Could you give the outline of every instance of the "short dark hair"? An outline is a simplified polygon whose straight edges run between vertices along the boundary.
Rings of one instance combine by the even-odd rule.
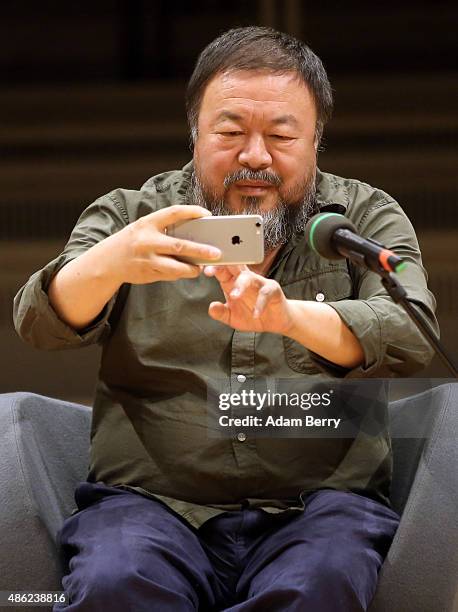
[[[324,126],[331,116],[333,104],[332,89],[322,62],[314,52],[304,43],[289,35],[267,27],[249,26],[229,30],[214,40],[201,52],[188,84],[186,95],[186,108],[192,143],[197,136],[198,115],[206,86],[218,74],[236,70],[269,71],[275,73],[296,72],[298,76],[308,87],[314,99],[317,113],[316,140],[320,142]]]

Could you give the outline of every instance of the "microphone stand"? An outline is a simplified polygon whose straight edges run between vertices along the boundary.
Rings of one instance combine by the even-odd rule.
[[[410,318],[426,339],[439,357],[455,378],[458,378],[458,371],[452,359],[441,344],[435,333],[426,320],[420,315],[414,306],[414,302],[410,300],[405,289],[397,279],[396,275],[382,267],[382,266],[377,258],[369,258],[353,251],[349,252],[347,251],[346,256],[359,265],[366,267],[379,274],[383,285],[394,302],[402,306]]]

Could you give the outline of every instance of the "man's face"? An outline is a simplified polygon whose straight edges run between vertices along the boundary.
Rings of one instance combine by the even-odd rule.
[[[293,72],[280,75],[265,72],[237,71],[217,75],[208,85],[204,93],[198,120],[198,131],[194,153],[194,197],[216,214],[236,214],[259,212],[266,219],[276,220],[280,214],[291,219],[311,212],[316,168],[316,144],[315,140],[316,112],[313,98],[305,84]],[[285,242],[288,237],[276,237],[265,247],[274,249],[274,242]]]

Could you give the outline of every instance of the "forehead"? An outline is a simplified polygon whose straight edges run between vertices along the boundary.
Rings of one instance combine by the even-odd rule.
[[[216,75],[209,83],[205,89],[200,109],[199,118],[203,116],[212,119],[227,110],[250,115],[260,113],[264,116],[271,117],[276,114],[293,114],[299,119],[316,120],[316,111],[313,97],[305,83],[293,72],[278,74],[267,72],[241,71],[231,71]]]

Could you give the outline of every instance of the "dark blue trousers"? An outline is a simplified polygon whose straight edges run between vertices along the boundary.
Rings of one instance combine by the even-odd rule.
[[[399,515],[383,505],[357,494],[326,489],[315,492],[306,498],[305,512],[292,516],[272,515],[258,509],[225,512],[209,520],[197,530],[162,503],[132,492],[87,482],[78,484],[75,495],[79,511],[66,520],[59,534],[61,549],[68,570],[61,583],[69,598],[69,605],[56,604],[53,610],[96,612],[188,612],[192,611],[261,612],[358,612],[366,610],[375,592],[378,573],[399,523]]]

